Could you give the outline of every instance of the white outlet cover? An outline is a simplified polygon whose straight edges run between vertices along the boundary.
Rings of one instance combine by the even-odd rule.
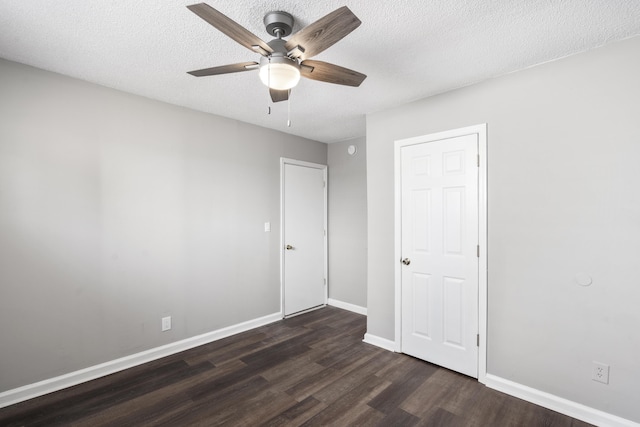
[[[598,382],[605,384],[609,384],[609,369],[610,369],[609,365],[594,361],[593,363],[593,367],[592,380]]]
[[[170,316],[162,318],[162,332],[167,331],[171,329],[171,317]]]

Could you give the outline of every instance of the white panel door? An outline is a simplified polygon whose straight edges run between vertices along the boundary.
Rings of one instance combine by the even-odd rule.
[[[479,264],[477,254],[478,242],[478,170],[477,163],[478,143],[477,134],[473,134],[401,147],[401,250],[402,254],[401,291],[402,326],[401,346],[402,352],[473,377],[478,377],[478,278]]]
[[[320,165],[313,167],[284,163],[283,168],[283,249],[284,315],[286,316],[325,304],[326,300],[325,281],[325,169]]]

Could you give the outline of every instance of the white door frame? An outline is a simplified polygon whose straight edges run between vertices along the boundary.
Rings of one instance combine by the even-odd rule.
[[[402,323],[401,276],[402,269],[400,260],[402,255],[401,246],[401,154],[401,147],[474,134],[478,135],[479,171],[478,182],[478,197],[479,243],[480,249],[479,258],[478,297],[479,301],[478,312],[479,345],[478,354],[478,380],[481,384],[486,382],[487,340],[487,213],[487,123],[395,141],[394,153],[395,163],[394,169],[395,183],[395,310],[395,352],[401,352],[401,327]]]
[[[284,298],[285,288],[284,271],[285,249],[284,199],[285,185],[285,164],[293,165],[318,169],[322,170],[324,183],[324,198],[323,202],[324,234],[323,264],[324,274],[324,305],[327,305],[328,297],[328,268],[327,217],[327,165],[319,164],[282,157],[280,159],[280,252],[280,289],[281,293],[280,304],[280,313],[284,319]],[[295,314],[301,314],[302,312]]]

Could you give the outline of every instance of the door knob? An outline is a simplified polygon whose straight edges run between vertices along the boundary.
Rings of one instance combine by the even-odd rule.
[[[286,245],[286,250],[292,250],[293,248],[294,247],[290,245]]]
[[[402,260],[402,263],[405,265],[410,265],[411,262],[409,258],[406,258]]]

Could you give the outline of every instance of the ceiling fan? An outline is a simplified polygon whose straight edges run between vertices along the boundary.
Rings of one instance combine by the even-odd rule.
[[[280,11],[270,12],[265,15],[264,22],[267,32],[276,38],[267,43],[225,15],[205,3],[200,3],[186,7],[198,16],[229,37],[250,50],[261,55],[260,62],[245,62],[191,71],[189,74],[198,77],[232,73],[259,69],[259,75],[262,82],[269,87],[270,95],[273,102],[286,101],[289,97],[290,89],[297,84],[301,76],[318,81],[357,87],[363,82],[367,75],[330,63],[308,59],[325,50],[343,38],[359,26],[362,22],[345,6],[339,8],[294,34],[287,41],[282,38],[291,35],[294,21],[292,14]]]

